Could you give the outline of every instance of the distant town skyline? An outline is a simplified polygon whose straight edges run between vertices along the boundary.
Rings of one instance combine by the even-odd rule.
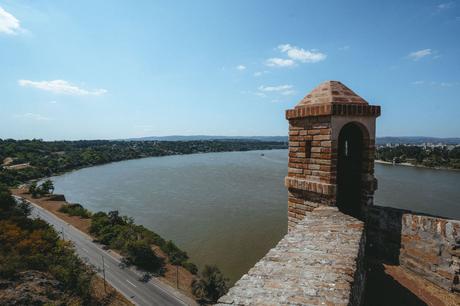
[[[390,1],[380,2],[358,1],[224,1],[112,2],[8,1],[0,1],[0,107],[0,138],[85,139],[115,139],[153,136],[192,135],[267,136],[287,135],[287,124],[283,111],[294,106],[315,87],[325,80],[339,80],[369,102],[382,106],[382,115],[378,120],[377,136],[411,136],[460,137],[460,97],[460,1]]]

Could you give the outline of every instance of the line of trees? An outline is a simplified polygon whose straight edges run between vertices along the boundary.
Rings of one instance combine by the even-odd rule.
[[[385,161],[400,163],[407,162],[416,165],[420,165],[428,167],[440,167],[460,169],[460,145],[449,150],[447,146],[441,147],[427,148],[420,146],[414,146],[400,145],[395,147],[381,147],[376,150],[376,158]]]
[[[282,149],[287,148],[286,144],[281,142],[268,142],[245,140],[185,141],[114,141],[104,140],[60,141],[24,140],[0,139],[0,165],[7,158],[12,158],[15,163],[30,163],[30,166],[19,170],[8,169],[0,167],[0,182],[10,186],[14,186],[32,179],[38,179],[78,168],[118,161],[145,157],[212,152],[239,151],[274,149]]]

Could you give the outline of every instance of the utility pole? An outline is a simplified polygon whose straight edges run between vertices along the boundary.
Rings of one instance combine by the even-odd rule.
[[[179,289],[179,267],[180,266],[176,265],[176,288]]]
[[[104,292],[107,293],[106,286],[105,268],[104,259],[103,255],[101,255],[102,259],[103,276],[104,282]]]

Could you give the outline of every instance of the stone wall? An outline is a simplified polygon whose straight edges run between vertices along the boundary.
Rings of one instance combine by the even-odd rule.
[[[368,244],[367,251],[369,255],[391,263],[398,264],[410,270],[447,290],[460,292],[459,280],[460,274],[460,221],[420,214],[394,208],[373,206],[368,212],[368,218],[366,223]]]
[[[364,254],[365,244],[364,223],[340,212],[334,207],[319,207],[309,213],[272,249],[246,274],[242,277],[228,293],[219,300],[219,305],[284,305],[288,304],[307,305],[360,305],[365,283]]]

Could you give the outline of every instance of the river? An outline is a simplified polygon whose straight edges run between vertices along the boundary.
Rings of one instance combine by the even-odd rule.
[[[114,163],[73,171],[53,178],[56,193],[64,193],[68,201],[82,204],[93,212],[116,210],[135,218],[136,223],[142,224],[167,239],[171,239],[189,254],[192,261],[201,266],[205,264],[216,264],[232,282],[236,280],[258,261],[267,251],[275,245],[287,231],[287,191],[282,183],[287,171],[287,150],[214,153],[145,158]],[[375,171],[380,186],[375,195],[375,204],[409,209],[426,213],[460,219],[460,172],[376,164]]]

